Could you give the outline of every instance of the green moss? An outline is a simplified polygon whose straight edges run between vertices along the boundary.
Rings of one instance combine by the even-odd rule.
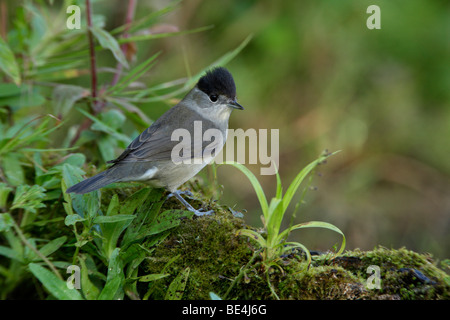
[[[230,212],[214,204],[209,204],[217,211],[214,215],[184,220],[165,240],[153,249],[152,254],[146,258],[145,273],[167,273],[171,275],[152,283],[141,289],[146,292],[150,289],[150,299],[163,299],[170,284],[180,272],[189,267],[190,273],[182,298],[187,299],[209,299],[209,293],[214,292],[223,298],[228,291],[227,299],[274,299],[268,283],[272,285],[279,299],[444,299],[449,299],[450,287],[446,280],[449,276],[438,267],[430,255],[420,254],[403,248],[396,250],[378,247],[371,251],[347,251],[340,257],[330,261],[331,254],[315,256],[308,270],[301,254],[294,254],[279,260],[280,267],[269,271],[269,276],[258,258],[250,265],[245,268],[256,249],[253,242],[242,236],[236,236],[236,231],[247,227],[242,219],[234,217]],[[365,284],[371,274],[367,273],[367,268],[374,265],[380,267],[381,289],[368,289]],[[233,282],[240,273],[239,281]]]
[[[214,215],[197,218],[187,219],[168,237],[159,245],[155,247],[152,255],[147,258],[146,273],[160,273],[173,258],[177,259],[167,267],[165,271],[173,276],[165,278],[152,284],[153,298],[162,299],[169,283],[174,279],[177,274],[186,268],[190,268],[189,280],[184,292],[183,299],[209,299],[209,291],[224,292],[227,288],[231,279],[237,275],[242,265],[246,263],[253,253],[245,243],[246,240],[235,235],[235,231],[243,227],[243,220],[233,217],[230,213],[219,208],[214,208],[218,211]]]
[[[279,259],[278,266],[267,271],[258,256],[249,264],[257,248],[252,240],[242,236],[237,236],[237,230],[248,227],[242,219],[236,217],[228,210],[211,201],[204,201],[200,192],[192,197],[184,196],[195,208],[214,209],[215,215],[200,217],[184,218],[178,227],[158,235],[157,239],[148,239],[146,245],[150,252],[141,266],[141,274],[168,274],[169,276],[139,286],[140,295],[153,299],[163,299],[177,276],[189,269],[186,285],[183,288],[181,298],[186,299],[210,299],[209,293],[213,292],[221,297],[229,299],[273,299],[277,297],[281,299],[334,299],[450,299],[449,277],[428,254],[421,254],[402,248],[396,250],[380,247],[370,251],[355,250],[347,252],[331,261],[332,254],[324,254],[313,256],[313,262],[308,268],[302,253],[296,252]],[[156,200],[161,197],[162,203],[161,212],[170,209],[182,209],[180,202],[173,197],[166,200],[168,193],[161,190],[152,193]],[[366,285],[371,274],[367,270],[369,266],[377,266],[380,272],[380,289],[369,289]],[[131,184],[120,189],[119,198],[126,199],[141,187],[139,185]],[[109,198],[116,189],[104,189],[102,198],[106,210]]]

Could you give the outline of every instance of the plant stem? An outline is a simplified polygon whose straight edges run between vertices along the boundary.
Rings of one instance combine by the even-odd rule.
[[[88,31],[89,53],[90,53],[91,85],[91,95],[92,99],[89,104],[93,114],[96,115],[100,110],[98,111],[96,97],[97,99],[97,81],[96,64],[95,49],[92,31],[91,32],[92,24],[92,9],[90,0],[86,0],[86,11]],[[69,146],[72,147],[80,137],[82,132],[90,126],[92,121],[89,119],[85,119],[78,129],[74,137],[71,141]]]
[[[270,281],[270,276],[268,270],[266,272],[266,277],[268,285],[272,294],[276,299],[276,300],[280,300],[279,296],[276,294],[275,289]]]
[[[47,257],[46,257],[30,243],[22,232],[20,228],[14,220],[13,221],[13,226],[15,230],[22,242],[34,252],[39,257],[46,263],[59,279],[63,280],[62,276],[60,274],[53,264],[50,261]]]
[[[92,9],[90,0],[86,0],[86,8],[88,31],[89,50],[90,54],[91,78],[91,92],[92,100],[90,106],[94,115],[99,114],[105,105],[105,101],[96,101],[97,95],[97,80],[96,65],[95,48],[93,39],[93,35],[91,31],[92,23]],[[123,35],[124,39],[129,37],[128,31],[131,23],[134,17],[137,0],[129,0],[126,18],[126,28]],[[85,119],[78,129],[74,137],[70,143],[70,147],[74,146],[76,142],[80,138],[82,131],[88,129],[92,122],[90,119]],[[120,77],[122,69],[122,65],[118,62],[116,69],[117,70],[112,81],[111,86],[114,86],[118,81]],[[121,46],[123,52],[127,55],[128,48],[132,45],[130,43],[126,43]]]
[[[241,269],[238,275],[233,281],[223,297],[222,298],[223,300],[227,299],[228,294],[232,291],[231,290],[237,282],[241,281],[240,280],[243,276],[245,272],[248,268],[253,262],[258,255],[259,255],[261,250],[258,250],[254,252],[253,255],[247,264],[242,268]]]

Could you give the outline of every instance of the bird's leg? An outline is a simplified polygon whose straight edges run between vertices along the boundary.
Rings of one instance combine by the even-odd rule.
[[[181,195],[179,190],[177,190],[170,195],[172,195],[176,197],[188,210],[192,212],[197,216],[209,215],[213,213],[214,211],[215,210],[205,211],[207,212],[200,211],[203,209],[198,210],[194,209]]]
[[[177,190],[177,193],[180,195],[186,195],[191,198],[193,198],[193,195],[191,191],[187,190],[181,191]],[[168,199],[173,196],[174,196],[174,193],[171,193],[165,198]]]

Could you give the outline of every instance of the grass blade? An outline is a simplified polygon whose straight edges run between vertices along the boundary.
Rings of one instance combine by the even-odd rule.
[[[96,131],[100,131],[105,133],[111,136],[120,141],[124,142],[125,144],[129,144],[131,141],[131,139],[123,134],[112,128],[108,125],[96,117],[81,109],[77,108],[77,110],[81,112],[84,115],[92,120],[96,126],[96,128],[95,126]]]
[[[281,240],[288,236],[288,234],[292,231],[299,229],[312,228],[322,228],[331,230],[336,232],[340,234],[343,238],[341,246],[337,253],[333,256],[335,257],[339,255],[344,251],[346,243],[346,239],[344,233],[338,228],[332,224],[326,222],[318,221],[311,221],[309,222],[303,223],[295,225],[285,230],[281,233],[280,234],[278,238]]]
[[[157,53],[153,55],[149,58],[137,66],[132,69],[128,74],[121,79],[118,83],[107,90],[108,93],[117,94],[127,87],[128,85],[134,81],[139,78],[149,70],[153,65],[154,60],[161,54],[161,52],[157,52]]]
[[[330,154],[325,154],[321,156],[317,159],[309,164],[299,172],[299,173],[294,179],[286,191],[286,192],[283,199],[283,205],[284,211],[286,210],[290,203],[294,195],[301,184],[307,175],[319,164],[325,160],[330,156],[333,155],[339,151],[335,152]]]
[[[200,27],[195,29],[173,32],[162,33],[150,34],[146,34],[128,37],[129,38],[122,38],[118,40],[119,45],[120,44],[124,44],[124,43],[141,41],[162,38],[166,38],[172,36],[176,36],[183,35],[200,32],[208,30],[212,28],[214,26],[203,26],[205,27]]]
[[[279,245],[283,245],[286,247],[284,248],[283,249],[281,253],[283,253],[282,254],[289,250],[291,250],[295,248],[299,248],[303,250],[305,253],[307,257],[307,260],[308,266],[311,262],[311,255],[309,250],[302,244],[298,242],[285,242],[287,243],[282,243]]]
[[[236,235],[242,236],[246,236],[258,242],[258,243],[262,248],[266,247],[266,241],[262,236],[262,235],[252,230],[246,229],[241,229],[237,231]]]
[[[125,24],[121,26],[116,28],[109,33],[114,34],[124,32],[128,28],[128,33],[134,33],[142,29],[149,27],[153,21],[166,14],[171,12],[178,7],[180,0],[177,0],[165,7],[157,11],[151,13],[147,15],[143,18],[135,21],[133,21],[129,24]]]
[[[14,54],[11,50],[7,43],[0,36],[0,69],[13,80],[16,85],[20,85],[21,81],[20,72],[19,67],[15,59]]]
[[[90,29],[102,47],[110,50],[118,62],[122,64],[125,68],[129,69],[129,66],[125,56],[120,47],[116,39],[112,36],[106,31],[97,26],[92,26]]]
[[[231,165],[240,170],[241,172],[245,174],[250,181],[255,191],[261,206],[262,212],[267,222],[268,220],[268,215],[269,209],[267,200],[263,190],[259,182],[253,173],[247,168],[243,165],[239,163],[232,161],[226,161],[222,164],[226,164]]]

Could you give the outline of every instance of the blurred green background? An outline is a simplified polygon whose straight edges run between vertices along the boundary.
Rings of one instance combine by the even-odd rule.
[[[450,3],[446,1],[359,1],[351,0],[329,1],[187,1],[166,21],[182,29],[214,24],[210,31],[167,41],[163,60],[158,66],[158,73],[182,74],[186,60],[191,69],[196,70],[213,61],[224,52],[235,47],[249,35],[254,34],[251,42],[228,66],[235,77],[240,103],[246,107],[245,111],[232,113],[230,128],[255,128],[280,129],[280,174],[286,188],[296,173],[325,149],[342,151],[330,159],[312,183],[318,190],[308,192],[296,219],[298,223],[311,220],[322,220],[333,223],[344,231],[348,240],[347,248],[371,249],[378,244],[396,248],[401,246],[445,258],[450,254],[450,39]],[[260,226],[257,199],[249,183],[235,169],[222,167],[218,169],[220,183],[224,185],[222,201],[239,209],[247,209],[246,219],[256,226]],[[339,240],[335,234],[325,231],[309,230],[291,234],[311,249],[325,250]],[[377,4],[381,10],[381,30],[369,30],[366,26],[367,6]],[[274,176],[260,176],[268,195],[274,194],[275,182]],[[258,165],[253,172],[258,175]]]
[[[178,9],[163,17],[154,28],[167,31],[186,30],[213,25],[211,29],[198,33],[137,43],[137,57],[140,61],[161,50],[157,65],[146,76],[147,85],[152,85],[195,74],[240,44],[251,34],[251,41],[227,66],[235,78],[239,101],[246,111],[232,113],[230,128],[279,129],[280,174],[285,188],[304,166],[313,160],[325,149],[331,151],[342,150],[317,172],[312,182],[315,190],[308,191],[294,223],[316,220],[327,221],[339,227],[347,237],[347,248],[371,249],[378,245],[396,248],[404,246],[412,250],[431,253],[440,258],[448,258],[450,254],[449,218],[450,210],[450,3],[444,0],[372,1],[343,0],[269,1],[243,0],[187,0],[180,2]],[[258,201],[250,184],[237,169],[222,166],[217,169],[219,184],[223,185],[219,201],[237,210],[246,210],[245,220],[254,226],[261,226]],[[309,249],[326,250],[341,239],[329,231],[306,230],[291,234],[292,240],[301,240]],[[127,1],[94,1],[94,12],[104,14],[107,31],[123,24]],[[136,20],[166,6],[168,1],[138,0]],[[381,30],[370,30],[366,27],[367,7],[374,4],[381,8]],[[170,103],[146,103],[138,106],[154,120],[170,107]],[[268,196],[274,194],[276,181],[274,176],[258,176]],[[97,53],[99,67],[115,67],[110,52]],[[75,80],[89,88],[88,76]],[[100,81],[110,81],[110,74],[100,76]],[[259,165],[251,165],[252,172],[259,174]],[[14,1],[7,1],[12,11]]]

